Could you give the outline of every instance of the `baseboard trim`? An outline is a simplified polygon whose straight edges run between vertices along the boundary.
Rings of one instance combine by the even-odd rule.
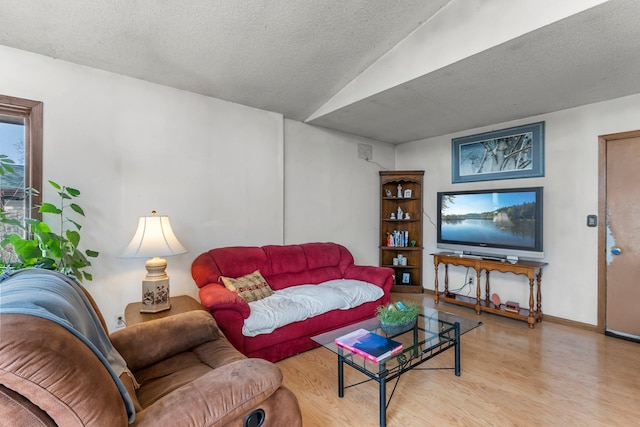
[[[600,333],[597,328],[597,326],[581,322],[571,320],[559,317],[543,314],[543,322],[547,322],[559,324],[576,328],[593,332]],[[433,289],[423,289],[423,293],[432,295],[436,292]]]
[[[543,313],[543,321],[547,321],[553,323],[564,325],[576,328],[598,333],[597,326],[593,325],[562,318],[548,315]]]

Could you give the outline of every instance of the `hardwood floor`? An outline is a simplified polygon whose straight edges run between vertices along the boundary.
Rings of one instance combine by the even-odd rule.
[[[462,336],[461,359],[461,377],[456,377],[452,370],[413,370],[403,375],[387,410],[387,426],[392,427],[455,426],[623,426],[640,425],[640,345],[572,327],[543,321],[532,330],[523,322],[484,313],[480,317],[484,325]],[[278,362],[284,376],[284,382],[297,396],[302,409],[304,426],[378,426],[378,404],[377,383],[371,382],[347,389],[343,399],[337,397],[337,360],[334,354],[322,347]],[[453,367],[453,351],[447,351],[422,366],[429,367]],[[392,294],[393,299],[413,300],[434,307],[431,294]],[[475,311],[440,302],[438,309],[475,319]],[[345,385],[361,381],[365,377],[345,366]]]

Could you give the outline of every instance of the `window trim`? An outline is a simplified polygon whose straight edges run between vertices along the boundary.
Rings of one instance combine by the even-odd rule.
[[[22,117],[25,121],[25,186],[38,191],[30,196],[26,210],[31,218],[42,220],[42,216],[38,211],[37,207],[41,204],[42,200],[43,180],[43,103],[39,101],[0,95],[0,114]]]

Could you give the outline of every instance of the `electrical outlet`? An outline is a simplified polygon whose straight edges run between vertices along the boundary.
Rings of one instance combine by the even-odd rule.
[[[125,320],[124,315],[125,314],[122,313],[114,315],[114,329],[118,330],[123,328],[127,326]]]
[[[469,277],[468,282],[469,286],[473,286],[474,284],[474,279],[473,277]]]

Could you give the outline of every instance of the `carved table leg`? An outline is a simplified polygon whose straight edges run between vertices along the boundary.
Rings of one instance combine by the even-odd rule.
[[[445,268],[444,285],[444,290],[445,296],[447,295],[448,291],[448,281],[449,283],[448,274],[448,264],[445,264]]]
[[[529,298],[529,312],[528,316],[527,321],[529,325],[529,328],[534,328],[535,319],[534,314],[534,279],[532,276],[529,280],[530,287]]]
[[[449,264],[445,264],[444,267],[444,296],[448,296],[449,294]]]
[[[476,293],[476,301],[475,310],[478,315],[481,313],[481,304],[480,306],[481,293],[480,278],[481,270],[478,270],[477,280]]]
[[[539,269],[539,270],[536,276],[537,282],[537,305],[536,309],[538,316],[537,321],[541,323],[543,315],[541,308],[541,281],[542,269]]]
[[[438,277],[439,263],[436,261],[434,261],[435,277],[435,281],[434,285],[435,289],[434,296],[434,303],[437,304],[439,303],[439,292],[438,287],[439,289],[439,282]]]
[[[486,279],[485,290],[485,300],[487,304],[486,306],[489,307],[490,295],[490,287],[489,274],[489,270],[485,270]],[[480,283],[481,272],[478,272],[478,286]]]

